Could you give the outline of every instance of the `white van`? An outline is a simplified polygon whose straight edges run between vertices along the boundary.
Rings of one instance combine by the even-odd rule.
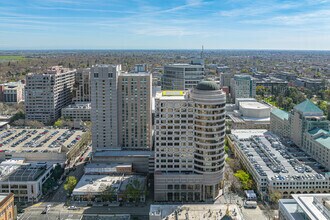
[[[257,206],[257,202],[255,201],[244,201],[244,207],[247,208],[256,208]]]

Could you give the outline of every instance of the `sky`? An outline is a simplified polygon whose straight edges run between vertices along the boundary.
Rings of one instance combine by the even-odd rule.
[[[190,0],[1,0],[0,5],[0,49],[200,49],[203,45],[205,49],[274,49],[297,50],[330,50],[330,0]]]

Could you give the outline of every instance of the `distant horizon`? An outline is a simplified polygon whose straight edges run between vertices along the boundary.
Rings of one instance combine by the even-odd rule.
[[[136,49],[138,48],[132,49],[112,49],[108,48],[104,49],[99,49],[95,48],[87,49],[81,48],[83,49],[61,49],[63,48],[55,49],[1,49],[0,47],[0,52],[21,51],[199,51],[203,50],[201,48],[197,49],[192,48],[186,49],[162,49],[158,48],[150,49]],[[311,52],[315,51],[326,52],[330,52],[330,49],[323,49],[325,50],[319,49],[205,49],[204,47],[204,51],[307,51],[305,52],[311,51]]]

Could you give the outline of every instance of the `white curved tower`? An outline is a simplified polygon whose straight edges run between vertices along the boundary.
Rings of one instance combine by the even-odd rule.
[[[194,143],[195,147],[194,156],[194,171],[199,174],[202,174],[204,178],[204,195],[206,200],[215,198],[218,194],[219,184],[223,177],[224,161],[224,150],[225,128],[225,108],[226,98],[224,94],[216,83],[212,81],[203,81],[197,85],[197,86],[191,93],[191,98],[194,104]]]
[[[156,94],[155,127],[155,201],[202,201],[213,200],[218,194],[220,182],[223,176],[224,162],[225,111],[225,105],[226,99],[224,94],[216,83],[212,81],[202,81],[193,89],[187,92],[181,91],[164,91]]]

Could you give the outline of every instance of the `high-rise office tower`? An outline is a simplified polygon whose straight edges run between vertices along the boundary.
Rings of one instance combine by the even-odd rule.
[[[203,62],[197,62],[202,60],[197,60],[187,64],[173,64],[165,65],[164,68],[164,72],[162,78],[162,90],[187,90],[195,87],[198,83],[204,79],[204,66]]]
[[[155,125],[155,201],[206,201],[213,200],[218,194],[223,175],[224,165],[225,111],[226,96],[215,82],[211,81],[202,81],[193,89],[189,91],[166,91],[158,92],[156,96]]]
[[[248,75],[236,75],[231,79],[230,94],[231,92],[232,101],[235,102],[235,99],[238,98],[254,98],[256,95],[256,82],[252,76]]]
[[[151,85],[152,81],[150,73],[142,72],[125,73],[121,71],[121,65],[96,65],[91,68],[91,89],[92,111],[91,118],[93,126],[92,130],[93,150],[123,149],[136,150],[150,150],[152,138],[151,118]]]
[[[26,93],[25,101],[26,107],[26,118],[30,120],[36,120],[44,123],[45,124],[50,124],[57,120],[61,115],[61,109],[66,106],[70,104],[72,100],[72,93],[76,70],[74,69],[63,68],[62,66],[55,66],[48,69],[46,73],[42,74],[29,73],[26,77],[26,85],[25,89]]]

